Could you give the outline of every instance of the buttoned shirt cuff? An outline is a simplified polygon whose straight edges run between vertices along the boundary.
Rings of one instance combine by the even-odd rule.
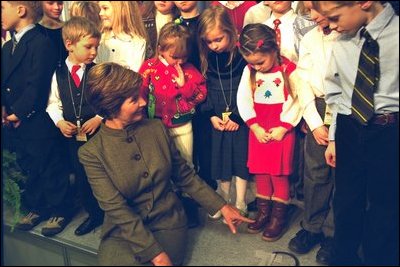
[[[310,130],[312,131],[319,127],[324,125],[323,121],[316,108],[315,105],[311,105],[313,106],[308,107],[304,110],[303,117],[305,120]]]
[[[252,118],[246,121],[246,123],[250,129],[250,126],[254,124],[255,123],[257,123],[257,118],[255,117],[253,118]]]

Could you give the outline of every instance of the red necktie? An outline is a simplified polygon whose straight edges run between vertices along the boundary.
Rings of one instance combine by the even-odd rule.
[[[80,65],[74,65],[72,66],[71,75],[77,88],[79,88],[80,83],[80,79],[78,75],[77,76],[77,72],[80,68]]]
[[[279,28],[279,26],[281,23],[282,22],[278,19],[275,19],[273,22],[275,26],[274,28],[276,35],[276,36],[278,47],[280,47],[281,41],[281,32]]]

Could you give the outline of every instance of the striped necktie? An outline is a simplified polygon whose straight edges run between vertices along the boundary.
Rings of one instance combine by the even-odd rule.
[[[358,69],[352,96],[352,116],[363,125],[368,125],[368,122],[372,117],[374,113],[374,93],[377,88],[380,76],[379,59],[379,46],[376,40],[372,39],[372,38],[365,28],[361,30],[361,35],[366,39],[362,47],[359,59]]]
[[[13,54],[18,43],[17,38],[16,40],[15,34],[13,34],[11,39],[12,43],[12,47],[11,54]]]

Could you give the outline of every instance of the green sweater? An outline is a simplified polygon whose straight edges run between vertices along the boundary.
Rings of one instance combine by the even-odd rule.
[[[174,192],[172,183],[184,192],[188,194],[206,209],[211,214],[215,214],[226,202],[207,185],[186,162],[181,156],[175,145],[161,121],[144,119],[129,126],[122,130],[111,129],[102,124],[98,133],[79,149],[79,158],[84,167],[94,194],[105,214],[101,238],[111,236],[123,239],[131,243],[132,253],[139,262],[147,262],[164,250],[157,242],[151,233],[158,230],[176,229],[185,227],[187,221],[182,204]]]

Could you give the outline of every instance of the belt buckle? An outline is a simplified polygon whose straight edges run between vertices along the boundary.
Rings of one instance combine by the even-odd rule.
[[[391,114],[385,113],[382,115],[384,116],[384,120],[382,124],[383,125],[387,125],[388,124],[390,119],[389,120],[389,115]]]

